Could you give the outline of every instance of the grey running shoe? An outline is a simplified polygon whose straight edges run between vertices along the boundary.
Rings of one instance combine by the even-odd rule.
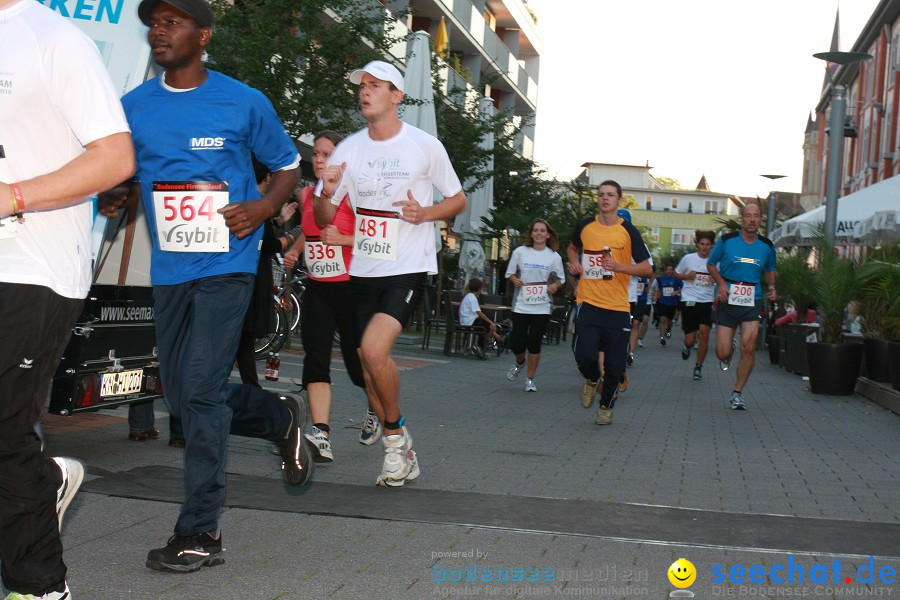
[[[359,435],[359,443],[365,445],[373,445],[382,435],[383,430],[381,424],[376,415],[373,411],[367,409],[367,414],[361,431]]]
[[[507,379],[511,381],[517,378],[520,372],[525,366],[525,362],[520,364],[516,362],[509,370],[507,374]]]
[[[537,392],[537,388],[533,380],[534,379],[527,378],[525,383],[524,390],[524,391],[529,392]]]
[[[695,380],[701,380],[702,378],[702,366],[698,365],[694,367],[692,379]]]
[[[720,369],[723,371],[727,371],[731,364],[736,347],[736,339],[732,339],[732,353],[728,358],[724,360],[720,360]]]
[[[691,352],[691,347],[684,345],[681,353],[681,357],[683,360],[687,360],[690,356]]]
[[[737,392],[733,392],[731,397],[730,404],[732,410],[746,410],[746,405],[741,395]]]

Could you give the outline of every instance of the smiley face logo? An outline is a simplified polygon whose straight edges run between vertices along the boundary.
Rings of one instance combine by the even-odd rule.
[[[693,584],[696,578],[697,573],[693,564],[684,558],[680,558],[669,567],[667,572],[670,583],[677,588],[686,588]]]

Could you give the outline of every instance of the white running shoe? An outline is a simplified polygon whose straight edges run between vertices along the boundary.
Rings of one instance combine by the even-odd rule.
[[[403,434],[385,435],[382,440],[385,449],[385,453],[382,471],[376,480],[376,485],[387,487],[402,487],[406,481],[417,478],[420,473],[415,453],[411,449],[413,440],[404,425]]]
[[[507,374],[507,379],[511,381],[517,378],[520,372],[525,366],[525,362],[520,364],[516,362],[509,370]]]
[[[537,387],[534,382],[533,379],[527,378],[525,383],[524,390],[524,391],[529,392],[537,392]]]
[[[59,530],[61,531],[64,513],[74,498],[83,481],[84,475],[84,469],[82,464],[78,461],[74,459],[65,457],[53,457],[52,460],[57,463],[62,473],[62,482],[57,492],[56,510],[58,517]]]
[[[334,461],[331,443],[329,437],[316,426],[312,426],[312,434],[305,434],[305,436],[312,446],[315,453],[314,461],[319,462],[330,462]]]
[[[372,445],[381,437],[383,431],[382,426],[375,413],[371,410],[367,410],[367,414],[361,431],[359,435],[359,443],[365,445]]]

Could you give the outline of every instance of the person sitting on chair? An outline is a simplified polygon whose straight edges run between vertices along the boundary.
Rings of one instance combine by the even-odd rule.
[[[485,328],[484,342],[492,341],[492,348],[496,350],[501,337],[496,324],[487,317],[481,310],[478,300],[483,288],[483,281],[478,278],[471,278],[466,287],[467,293],[460,302],[459,313],[459,321],[461,326],[481,326]],[[483,345],[474,344],[471,349],[478,358],[484,358]]]

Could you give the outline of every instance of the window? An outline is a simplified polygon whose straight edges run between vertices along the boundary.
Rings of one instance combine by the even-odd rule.
[[[678,199],[676,198],[672,198],[671,203],[671,208],[673,209],[677,209],[678,207]]]
[[[671,244],[674,245],[690,246],[693,242],[695,234],[693,231],[684,229],[673,229],[672,234],[672,239]]]
[[[660,231],[658,227],[654,227],[651,231],[651,242],[655,244],[659,244],[659,235]]]
[[[496,31],[496,17],[492,11],[489,8],[485,7],[484,14],[484,18],[486,22],[492,31]]]
[[[718,212],[718,203],[710,200],[705,200],[704,211],[707,214],[714,214]]]
[[[646,196],[645,206],[646,210],[652,210],[652,197],[648,196],[647,198]]]

